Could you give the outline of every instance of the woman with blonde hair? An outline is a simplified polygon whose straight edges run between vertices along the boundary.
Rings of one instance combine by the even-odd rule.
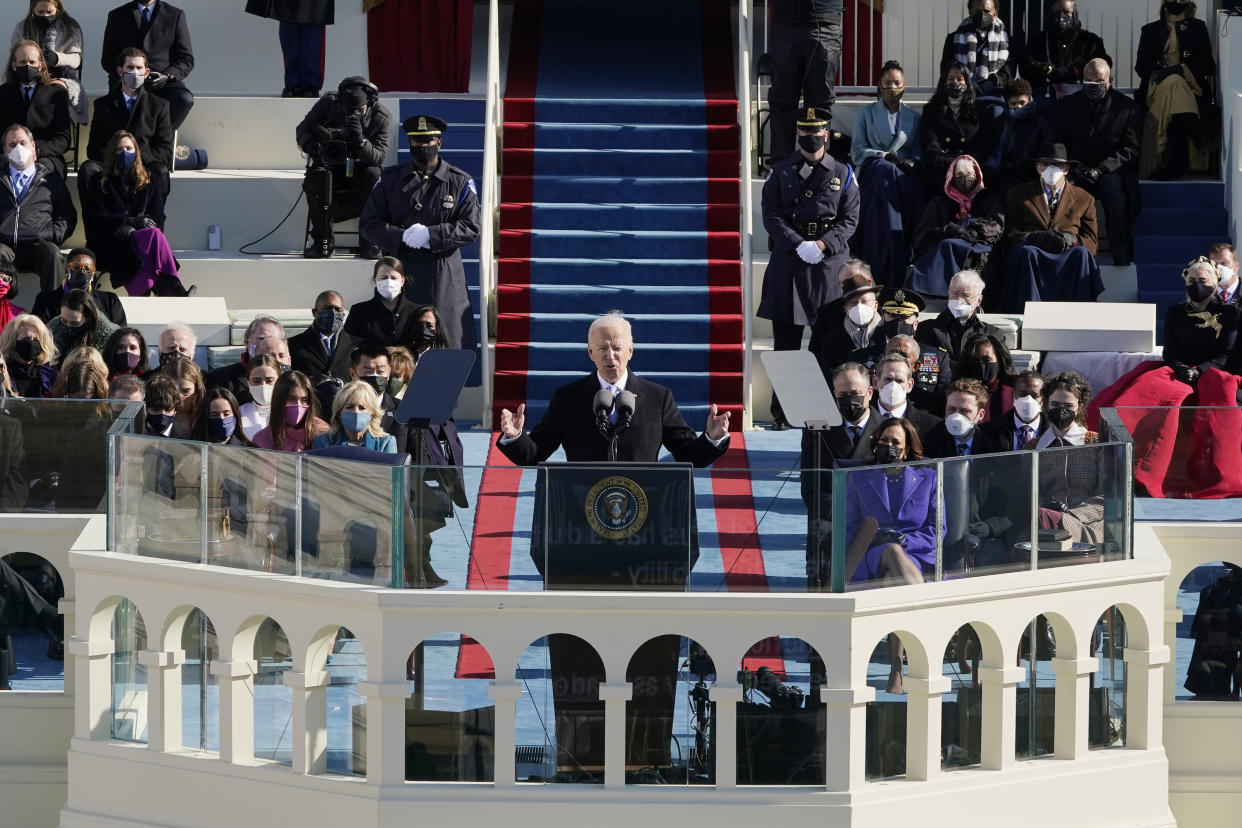
[[[7,366],[8,374],[15,392],[21,396],[38,398],[49,396],[57,376],[57,371],[54,364],[59,355],[51,333],[45,324],[36,315],[22,314],[12,319],[0,333],[0,354]]]
[[[395,437],[385,432],[381,426],[382,412],[379,398],[371,386],[364,382],[355,380],[343,386],[334,397],[328,433],[316,435],[312,444],[313,449],[345,445],[365,448],[384,453],[396,454],[397,450]]]
[[[186,296],[187,292],[181,285],[173,252],[164,233],[166,194],[161,176],[147,174],[135,137],[122,129],[112,136],[105,147],[100,175],[87,186],[81,188],[83,219],[88,247],[94,251],[99,269],[109,271],[113,286],[124,287],[128,295]]]

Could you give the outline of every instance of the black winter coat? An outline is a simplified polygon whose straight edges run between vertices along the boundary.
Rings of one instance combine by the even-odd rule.
[[[132,112],[127,109],[123,93],[119,89],[95,99],[86,154],[89,160],[102,164],[104,151],[108,142],[117,131],[126,130],[134,136],[144,164],[149,169],[158,164],[171,172],[173,161],[173,133],[168,102],[140,88]]]
[[[64,87],[57,84],[37,84],[31,101],[27,102],[20,83],[11,82],[0,85],[0,122],[6,127],[11,124],[22,124],[30,130],[35,141],[38,159],[40,165],[50,165],[51,169],[63,178],[66,171],[64,156],[70,145],[71,125],[68,94]]]
[[[12,187],[12,180],[7,173],[0,175],[0,243],[11,246],[27,242],[48,241],[61,245],[72,233],[76,227],[78,217],[70,195],[61,177],[35,165],[35,173],[24,198],[19,205]]]
[[[1191,72],[1204,93],[1200,107],[1202,113],[1204,101],[1211,104],[1215,99],[1213,91],[1217,66],[1213,56],[1211,39],[1203,21],[1196,19],[1187,19],[1176,24],[1181,55],[1181,64]],[[1162,18],[1142,26],[1134,68],[1141,79],[1141,84],[1134,97],[1145,112],[1149,84],[1165,65],[1164,53],[1168,38],[1167,28]]]
[[[247,0],[245,11],[250,14],[287,23],[318,25],[332,25],[334,21],[334,0]]]
[[[325,140],[324,129],[338,133],[345,128],[348,115],[343,106],[337,103],[338,92],[333,90],[320,97],[296,128],[296,140],[299,148],[314,160],[318,160],[318,144]],[[388,110],[378,102],[369,108],[362,118],[362,140],[358,142],[333,135],[337,140],[346,140],[351,156],[363,166],[382,166],[392,131],[392,119]]]
[[[930,193],[940,192],[950,163],[964,153],[973,156],[982,166],[985,159],[981,156],[986,153],[983,142],[986,132],[977,110],[974,106],[963,104],[957,113],[936,96],[924,107],[919,124],[919,133],[924,159],[928,189]]]
[[[98,268],[111,272],[114,284],[125,284],[134,276],[141,264],[129,238],[118,238],[118,230],[123,224],[133,227],[144,217],[151,218],[161,230],[165,222],[165,193],[160,176],[151,176],[148,185],[140,190],[132,191],[114,178],[104,182],[99,178],[81,194],[83,198],[83,216],[87,245],[94,251]]]
[[[1139,157],[1141,123],[1138,106],[1127,97],[1111,88],[1100,104],[1093,104],[1082,91],[1058,100],[1053,122],[1054,135],[1057,141],[1065,144],[1069,159],[1087,167],[1098,167],[1105,173],[1136,171]]]
[[[1102,58],[1112,63],[1102,40],[1098,35],[1079,27],[1063,31],[1052,28],[1032,34],[1019,54],[1017,61],[1022,76],[1036,88],[1054,83],[1074,84],[1082,82],[1084,66],[1092,59]]]
[[[141,16],[136,0],[131,1],[108,12],[101,52],[101,65],[108,77],[110,88],[117,89],[120,80],[115,71],[117,55],[125,48],[138,47],[147,55],[149,68],[153,71],[170,74],[182,82],[192,72],[195,62],[186,18],[183,10],[162,0],[156,3],[149,28],[144,32],[140,26]]]

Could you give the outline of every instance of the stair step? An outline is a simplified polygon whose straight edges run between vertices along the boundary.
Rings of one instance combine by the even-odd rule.
[[[713,341],[741,341],[743,334],[743,318],[741,314],[640,314],[627,314],[627,319],[632,323],[635,342],[657,341],[707,345]],[[588,313],[537,314],[501,312],[497,316],[497,342],[525,342],[533,326],[537,325],[541,341],[569,341],[585,337],[585,333],[597,315]]]
[[[572,98],[542,98],[505,97],[504,102],[505,120],[512,121],[565,123],[606,123],[664,125],[731,125],[737,123],[738,104],[736,100],[723,100],[704,101],[702,97],[688,98],[641,99],[606,98],[600,99]]]
[[[1146,263],[1152,262],[1179,263],[1183,267],[1188,262],[1200,255],[1205,255],[1212,244],[1221,240],[1219,236],[1198,234],[1192,235],[1171,233],[1166,235],[1141,235],[1135,237],[1135,261]]]
[[[740,203],[740,179],[734,175],[716,178],[690,177],[668,177],[608,175],[519,175],[507,169],[501,181],[501,195],[504,202],[572,203],[611,202],[621,201],[660,204],[711,203]]]
[[[598,175],[602,176],[642,174],[649,177],[707,176],[712,177],[728,176],[738,171],[737,150],[665,149],[573,149],[505,148],[502,160],[506,174],[546,176]]]
[[[540,228],[532,230],[502,230],[500,234],[500,257],[529,255],[533,258],[555,257],[613,257],[640,254],[645,257],[685,259],[704,258],[737,258],[740,252],[740,234],[736,232],[637,231],[565,230]]]
[[[553,258],[517,258],[500,258],[499,265],[499,280],[501,284],[532,284],[577,285],[582,283],[582,273],[587,270],[598,277],[592,281],[602,284],[660,285],[714,285],[729,286],[741,284],[741,263],[736,260],[718,260],[696,259],[672,260]]]
[[[745,349],[741,342],[709,346],[703,343],[679,343],[640,341],[636,347],[635,366],[645,366],[657,370],[675,366],[685,371],[707,371],[713,369],[726,372],[741,372],[743,367]],[[528,344],[515,342],[498,342],[495,350],[497,369],[516,370],[527,365],[533,370],[541,371],[572,370],[576,367],[584,372],[592,369],[583,331],[579,342],[544,342]]]
[[[582,123],[537,123],[509,121],[504,124],[505,147],[536,147],[550,149],[608,149],[615,148],[642,149],[730,149],[738,147],[738,125]]]
[[[738,227],[738,206],[734,204],[655,204],[623,203],[607,204],[573,203],[556,204],[502,203],[501,208],[501,228],[523,229],[516,222],[522,222],[541,229],[607,230],[620,231],[665,230],[669,231],[734,230]]]
[[[742,291],[741,286],[707,288],[694,286],[574,285],[501,285],[498,289],[498,308],[500,312],[509,312],[516,307],[528,309],[532,314],[586,312],[602,314],[615,309],[627,313],[641,308],[645,313],[675,313],[697,308],[727,309],[735,313],[741,313]]]
[[[1165,208],[1219,208],[1225,205],[1225,193],[1223,181],[1177,181],[1165,182],[1144,180],[1140,182],[1143,204],[1158,205]]]
[[[1154,235],[1192,235],[1203,236],[1212,235],[1222,239],[1228,237],[1228,212],[1222,208],[1210,209],[1151,207],[1145,207],[1136,221],[1134,231],[1136,238]]]

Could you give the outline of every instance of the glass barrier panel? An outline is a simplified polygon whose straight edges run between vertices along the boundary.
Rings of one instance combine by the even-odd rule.
[[[540,470],[535,495],[532,546],[542,563],[545,589],[684,591],[699,553],[693,469],[687,464],[662,463],[609,466],[568,463],[543,465]]]
[[[820,701],[820,690],[827,681],[826,666],[817,651],[801,638],[773,637],[756,642],[743,657],[737,679],[744,692],[742,701],[737,705],[736,729],[737,785],[824,785],[826,781],[826,705]]]
[[[64,688],[64,619],[58,612],[58,603],[65,593],[62,576],[46,558],[30,552],[20,551],[0,555],[0,690],[63,692]]]
[[[574,635],[555,633],[532,642],[519,659],[514,677],[524,690],[516,706],[516,758],[515,777],[517,782],[551,784],[604,784],[605,702],[599,699],[598,686],[606,680],[603,662],[596,650],[586,641]]]
[[[203,444],[160,437],[134,435],[117,438],[122,447],[119,499],[131,525],[118,535],[118,551],[130,551],[141,556],[199,563],[204,559],[201,495]]]
[[[1242,444],[1228,436],[1242,432],[1242,408],[1232,406],[1122,407],[1101,411],[1101,429],[1111,422],[1119,422],[1133,439],[1134,489],[1141,496],[1155,498],[1219,500],[1242,497]],[[1234,511],[1228,519],[1237,519]]]
[[[1092,673],[1089,715],[1089,749],[1103,749],[1113,747],[1124,747],[1126,743],[1126,719],[1127,671],[1124,655],[1127,640],[1125,620],[1121,611],[1115,605],[1104,612],[1093,631],[1091,643],[1092,657],[1097,661],[1097,669]]]
[[[404,466],[401,471],[404,482],[396,484],[399,491],[405,492],[402,577],[407,588],[496,589],[540,589],[541,581],[526,546],[531,532],[531,513],[537,470],[508,467],[496,467]]]
[[[299,526],[297,489],[300,455],[286,452],[260,450],[238,447],[212,446],[207,449],[209,471],[207,485],[207,563],[219,566],[283,574],[295,574]]]
[[[326,756],[326,769],[327,773],[361,776],[366,775],[366,735],[367,731],[366,700],[359,692],[359,685],[366,680],[366,655],[361,643],[351,631],[343,627],[338,630],[325,666],[329,679],[325,695],[325,719],[327,731]]]
[[[710,701],[710,688],[716,684],[716,669],[710,654],[694,640],[672,634],[656,636],[643,644],[632,654],[625,677],[632,687],[632,696],[626,703],[626,742],[625,746],[626,784],[712,785],[715,781],[715,753],[712,747],[715,731],[715,702]]]
[[[124,741],[146,742],[148,729],[148,697],[147,666],[140,662],[139,654],[147,649],[147,632],[143,616],[136,606],[127,599],[122,599],[114,611],[111,633],[114,644],[112,667],[112,699],[111,738]]]
[[[944,505],[945,533],[942,548],[942,578],[949,579],[986,575],[1029,568],[1029,542],[1032,511],[1034,453],[1026,451],[945,459],[942,463],[940,483]]]
[[[122,417],[130,403],[116,400],[28,399],[5,397],[0,402],[0,445],[8,458],[9,470],[0,480],[0,512],[103,513],[106,505],[108,473],[107,434]],[[127,416],[122,426],[132,431],[132,423]]]
[[[1242,687],[1242,674],[1237,670],[1239,651],[1236,616],[1238,605],[1242,603],[1242,567],[1232,561],[1217,561],[1203,564],[1191,571],[1180,584],[1177,595],[1177,605],[1182,615],[1176,626],[1176,642],[1174,671],[1175,699],[1182,700],[1238,701]]]
[[[430,637],[419,643],[408,657],[406,668],[412,694],[406,701],[405,730],[406,781],[492,782],[494,778],[495,720],[495,703],[489,696],[489,686],[496,677],[490,655],[475,641],[459,633],[447,633]],[[465,649],[467,642],[478,650],[467,663]]]
[[[1045,615],[1039,615],[1028,623],[1019,641],[1018,667],[1025,672],[1016,689],[1015,754],[1019,760],[1031,759],[1053,754],[1055,745],[1056,674],[1051,660],[1057,657],[1056,634]]]
[[[394,491],[394,466],[302,455],[300,488],[301,494],[301,570],[302,576],[385,586],[400,586],[400,575],[394,583],[394,557],[400,557],[397,541],[403,534],[407,540],[414,534],[413,519],[402,491]]]
[[[1113,443],[1044,448],[1036,452],[1038,483],[1037,496],[1039,543],[1038,566],[1043,568],[1120,559],[1128,556],[1128,476],[1124,470],[1125,444]]]

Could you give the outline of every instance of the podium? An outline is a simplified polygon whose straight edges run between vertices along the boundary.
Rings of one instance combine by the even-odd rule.
[[[693,465],[686,463],[620,463],[564,463],[540,465],[537,481],[530,553],[547,589],[631,590],[684,590],[699,554],[693,492]]]

